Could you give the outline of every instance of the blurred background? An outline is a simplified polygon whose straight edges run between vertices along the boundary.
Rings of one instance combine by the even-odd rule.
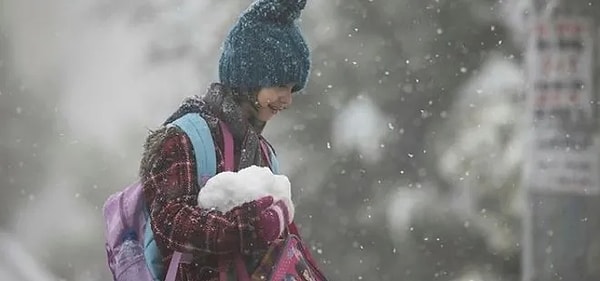
[[[533,1],[505,0],[310,0],[300,22],[312,51],[313,66],[306,94],[295,97],[294,106],[268,124],[265,134],[278,150],[284,173],[290,176],[301,230],[331,280],[521,280],[521,225],[525,208],[520,181],[524,158],[525,60],[527,15]],[[102,206],[107,197],[136,179],[143,142],[149,130],[158,126],[187,95],[203,94],[209,83],[216,80],[220,43],[240,12],[248,6],[249,0],[101,0],[55,1],[0,0],[0,253],[0,280],[110,280],[104,249]]]

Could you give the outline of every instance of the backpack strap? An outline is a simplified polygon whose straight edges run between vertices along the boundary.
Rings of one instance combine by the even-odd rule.
[[[221,132],[223,136],[224,146],[224,170],[227,171],[234,171],[235,167],[234,152],[234,148],[233,137],[230,131],[225,123],[221,122],[219,122],[221,128]]]
[[[196,164],[196,170],[199,187],[203,187],[208,179],[216,174],[217,168],[215,146],[210,129],[205,119],[201,117],[199,113],[187,113],[166,126],[176,126],[182,130],[189,138],[193,148]],[[145,249],[144,254],[149,267],[155,279],[159,281],[160,272],[163,272],[161,256],[158,248],[154,239],[150,223],[146,223],[144,241]],[[165,281],[175,281],[179,264],[191,262],[192,255],[175,251],[172,257],[166,274]],[[233,148],[232,139],[229,133],[230,140],[224,135],[226,144],[231,143],[231,151]],[[149,214],[147,214],[147,221],[149,221]],[[227,163],[233,161],[226,161]]]
[[[280,165],[277,157],[274,151],[271,146],[268,146],[270,153],[271,167],[274,174],[279,174],[280,172]]]
[[[175,125],[185,132],[192,144],[196,162],[197,178],[199,182],[199,186],[202,187],[210,177],[216,175],[217,163],[216,164],[215,146],[210,129],[206,121],[197,113],[189,113],[174,121],[171,125]]]
[[[207,180],[217,174],[217,166],[215,150],[215,146],[210,129],[205,119],[196,113],[189,113],[171,123],[183,130],[191,141],[193,148],[195,157],[198,183],[200,188],[204,186]],[[233,138],[225,123],[219,121],[224,144],[224,169],[227,171],[233,171],[235,167],[234,154],[234,147]],[[178,252],[174,252],[166,277],[165,281],[175,281],[178,266],[180,262],[185,262],[191,260],[191,255]]]
[[[269,166],[274,174],[279,174],[279,163],[274,150],[270,144],[265,140],[261,137],[260,140],[260,144],[262,153],[264,158],[267,159]]]

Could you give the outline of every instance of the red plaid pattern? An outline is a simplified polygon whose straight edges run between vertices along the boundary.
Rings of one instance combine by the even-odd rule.
[[[218,211],[204,209],[197,207],[197,199],[199,188],[197,182],[195,158],[190,140],[185,134],[176,128],[171,128],[177,132],[170,132],[166,139],[162,141],[160,154],[154,156],[150,162],[151,169],[147,174],[142,175],[145,196],[150,208],[151,221],[157,245],[165,257],[164,264],[167,268],[174,250],[194,254],[194,263],[181,265],[179,269],[177,280],[182,281],[199,281],[218,280],[218,256],[240,251],[248,254],[265,251],[267,247],[266,243],[258,238],[255,226],[258,220],[258,210],[254,203],[248,203],[225,214]],[[218,172],[223,170],[222,155],[222,142],[216,141]],[[221,140],[220,132],[213,132],[213,139]]]

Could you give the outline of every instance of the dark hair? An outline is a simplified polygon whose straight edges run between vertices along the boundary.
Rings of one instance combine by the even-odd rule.
[[[234,99],[238,104],[243,104],[241,103],[247,102],[251,105],[257,109],[261,107],[258,103],[257,97],[259,92],[261,88],[259,87],[253,87],[249,88],[243,87],[233,87],[235,88],[230,88],[230,92]]]

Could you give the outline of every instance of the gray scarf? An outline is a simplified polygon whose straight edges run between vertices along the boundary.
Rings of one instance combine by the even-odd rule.
[[[185,99],[177,111],[168,118],[165,124],[169,123],[186,114],[192,112],[198,112],[204,117],[213,132],[218,129],[218,120],[227,124],[234,138],[236,161],[238,170],[254,165],[264,166],[263,160],[261,156],[260,145],[261,132],[264,127],[265,123],[257,120],[248,113],[248,109],[242,107],[251,105],[239,101],[223,84],[213,83],[208,89],[204,97],[194,96]]]

